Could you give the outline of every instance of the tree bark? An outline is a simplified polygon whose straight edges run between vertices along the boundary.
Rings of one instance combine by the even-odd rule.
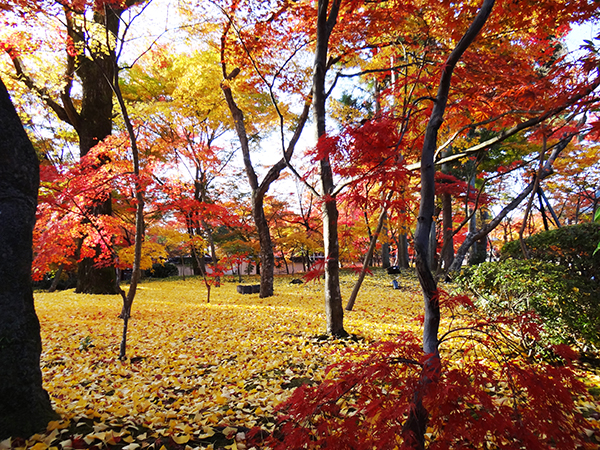
[[[453,224],[452,197],[449,193],[444,193],[442,196],[442,222],[443,242],[440,254],[440,259],[445,270],[447,270],[450,266],[454,258]]]
[[[0,308],[2,312],[0,327],[0,441],[9,437],[27,437],[45,428],[49,421],[57,419],[58,415],[53,411],[49,396],[42,386],[42,375],[40,367],[41,344],[40,325],[35,311],[31,280],[32,245],[39,180],[39,168],[37,156],[24,130],[4,85],[0,79],[0,180],[0,287]]]
[[[71,99],[63,94],[63,103],[66,110],[72,109],[69,115],[79,138],[80,157],[84,156],[96,145],[112,133],[113,90],[108,80],[113,80],[115,75],[114,50],[107,53],[97,52],[88,57],[82,53],[77,56],[73,62],[73,71],[70,76],[77,74],[81,81],[82,95],[80,112],[76,113],[72,105]],[[117,294],[116,285],[116,271],[114,267],[103,267],[99,268],[94,266],[94,258],[84,258],[78,265],[78,278],[75,292],[93,294]],[[103,11],[96,11],[93,16],[94,23],[106,28],[107,33],[116,36],[119,29],[119,13],[109,6],[104,6]],[[78,30],[71,17],[71,13],[67,12],[68,33],[75,43],[83,43],[83,32]],[[93,208],[89,213],[95,215],[112,215],[112,200],[110,196],[105,202]]]

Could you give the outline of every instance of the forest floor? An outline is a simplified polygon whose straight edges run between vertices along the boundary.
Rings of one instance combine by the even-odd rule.
[[[104,448],[128,450],[150,448],[158,450],[208,448],[244,449],[245,432],[258,425],[270,430],[274,423],[274,408],[288,397],[297,385],[317,383],[323,379],[326,367],[344,357],[344,350],[368,345],[368,341],[392,339],[401,332],[409,330],[421,333],[422,298],[417,280],[412,276],[392,276],[377,270],[374,275],[366,278],[353,311],[345,314],[345,329],[356,338],[341,340],[326,339],[322,281],[291,285],[292,276],[275,278],[275,296],[261,300],[257,294],[241,295],[236,292],[237,280],[226,279],[220,288],[212,288],[209,304],[202,279],[192,278],[162,281],[144,280],[134,301],[128,336],[127,359],[121,362],[118,357],[123,322],[118,317],[122,305],[120,297],[75,294],[71,291],[35,294],[36,308],[41,324],[43,344],[41,363],[46,388],[63,420],[51,423],[46,432],[24,440],[7,440],[0,443],[0,450],[9,448],[48,449]],[[593,394],[600,392],[600,376],[590,369],[585,375]],[[341,285],[343,297],[348,298],[356,276],[344,275]],[[590,397],[581,406],[596,414],[599,404]],[[257,283],[257,278],[245,277],[243,285]],[[402,289],[394,290],[391,281],[398,278]],[[592,429],[600,422],[590,419]]]

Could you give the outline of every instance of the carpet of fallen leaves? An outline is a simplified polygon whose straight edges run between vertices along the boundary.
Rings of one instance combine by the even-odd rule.
[[[274,423],[273,410],[299,385],[322,381],[326,366],[339,360],[347,347],[359,347],[377,339],[391,339],[398,333],[408,329],[419,330],[421,326],[422,300],[417,280],[402,276],[400,290],[393,290],[390,276],[382,272],[366,279],[353,311],[345,316],[345,329],[359,339],[326,340],[322,285],[319,281],[307,284],[290,284],[291,277],[276,278],[275,296],[261,300],[257,294],[241,295],[236,292],[237,282],[225,281],[220,288],[212,288],[210,304],[206,300],[206,289],[201,280],[193,278],[173,281],[146,281],[139,287],[129,325],[127,361],[117,359],[123,323],[118,317],[121,307],[120,297],[75,294],[71,291],[35,294],[37,312],[41,322],[43,347],[41,362],[46,388],[63,420],[51,423],[46,432],[27,439],[6,440],[0,443],[0,449],[16,448],[69,450],[82,448],[113,449],[246,449],[245,433],[256,424],[270,430]],[[349,276],[342,279],[342,293],[347,299],[355,277]],[[600,378],[590,373],[588,379],[600,392]],[[597,409],[595,404],[584,404],[592,416]],[[258,283],[256,279],[245,278],[244,284]]]

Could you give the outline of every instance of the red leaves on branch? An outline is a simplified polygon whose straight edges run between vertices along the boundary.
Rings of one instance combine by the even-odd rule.
[[[430,416],[425,436],[427,448],[433,450],[464,448],[496,448],[506,450],[528,449],[537,450],[586,448],[585,421],[576,408],[575,397],[587,395],[585,387],[578,379],[570,364],[574,352],[563,346],[555,347],[554,351],[561,363],[531,362],[515,341],[507,338],[506,329],[516,329],[515,334],[535,333],[536,327],[528,317],[515,318],[469,319],[469,314],[456,329],[445,334],[445,339],[452,339],[454,355],[446,354],[439,380],[424,385],[420,383],[425,358],[419,340],[411,333],[402,333],[396,341],[374,343],[365,350],[350,351],[345,361],[329,367],[327,379],[320,386],[298,388],[290,399],[281,405],[275,432],[267,438],[267,445],[275,449],[310,448],[360,449],[369,448],[413,448],[400,439],[416,389],[424,389],[423,403]],[[442,293],[440,300],[443,307],[450,307],[453,317],[462,308],[473,309],[467,297],[453,297]],[[458,338],[464,344],[455,344]]]

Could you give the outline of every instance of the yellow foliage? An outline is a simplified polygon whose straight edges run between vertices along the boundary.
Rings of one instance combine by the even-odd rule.
[[[140,267],[143,271],[152,268],[152,264],[168,257],[168,255],[164,245],[154,242],[145,241],[142,245],[142,255],[140,263]],[[120,249],[118,253],[119,260],[123,265],[132,266],[134,261],[134,245]]]

